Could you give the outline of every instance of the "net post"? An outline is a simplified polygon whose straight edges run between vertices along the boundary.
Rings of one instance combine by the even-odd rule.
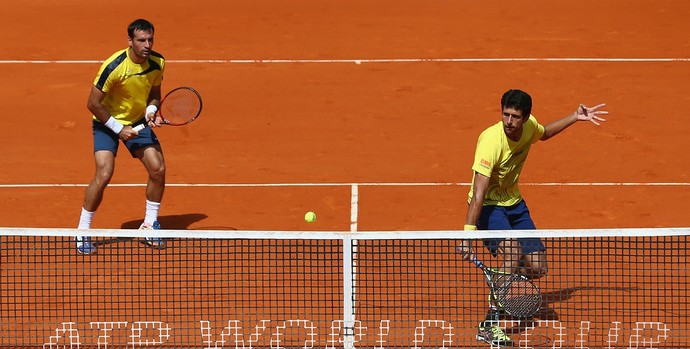
[[[344,232],[342,241],[343,245],[343,322],[344,326],[343,331],[343,339],[344,349],[354,349],[354,326],[355,322],[354,307],[353,259],[353,251],[352,244],[353,240],[351,234],[345,233]]]

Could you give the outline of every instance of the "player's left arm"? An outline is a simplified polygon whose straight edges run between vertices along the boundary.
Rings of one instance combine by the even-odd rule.
[[[161,84],[154,86],[152,86],[147,99],[147,103],[148,105],[146,111],[145,119],[149,126],[150,127],[156,127],[161,126],[163,121],[161,117],[156,114],[156,112],[160,106],[161,102]]]
[[[600,122],[605,122],[606,120],[598,115],[605,115],[609,112],[599,109],[605,106],[605,104],[600,104],[593,107],[587,107],[583,104],[581,104],[576,111],[560,119],[554,121],[544,126],[544,133],[540,139],[540,140],[544,141],[556,135],[578,121],[588,121],[598,126],[600,125]]]

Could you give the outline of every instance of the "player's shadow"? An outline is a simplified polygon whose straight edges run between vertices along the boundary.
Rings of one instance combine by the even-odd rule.
[[[552,304],[563,302],[568,300],[574,296],[577,292],[588,290],[608,290],[628,292],[638,290],[638,288],[632,287],[572,287],[556,291],[550,292],[542,294],[542,304],[539,311],[535,316],[535,318],[546,320],[559,320],[559,314],[549,306]]]
[[[159,216],[158,221],[163,229],[180,230],[186,230],[194,223],[202,220],[208,218],[208,216],[204,214],[198,213],[193,213],[189,214],[173,215],[163,216]],[[122,223],[121,229],[138,229],[141,224],[142,220],[134,220]]]
[[[189,226],[196,222],[201,221],[209,216],[199,213],[193,213],[191,214],[171,215],[158,217],[158,221],[163,229],[180,230],[185,230],[189,229]],[[134,240],[134,238],[128,237],[117,237],[113,238],[100,240],[94,243],[96,246],[105,245]],[[121,229],[138,229],[142,222],[140,219],[125,222],[121,224]],[[237,230],[230,227],[216,227],[216,229],[231,230]],[[203,230],[207,228],[199,228]]]
[[[530,319],[521,319],[519,323],[506,331],[508,335],[514,335],[522,332],[534,326],[535,321],[540,320],[560,320],[560,315],[549,305],[566,301],[573,297],[577,292],[585,290],[603,290],[632,291],[639,289],[630,287],[626,288],[616,287],[573,287],[546,293],[542,293],[542,303],[538,312]]]

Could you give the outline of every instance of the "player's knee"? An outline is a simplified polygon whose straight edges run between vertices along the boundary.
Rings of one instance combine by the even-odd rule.
[[[545,276],[548,272],[548,267],[546,261],[542,260],[529,260],[521,262],[521,273],[526,276],[532,279],[536,279]]]
[[[164,182],[165,180],[166,170],[165,166],[162,162],[160,165],[153,167],[152,166],[149,170],[149,177],[153,180],[157,182]]]
[[[110,182],[113,176],[113,175],[112,171],[100,170],[98,170],[94,178],[94,182],[98,188],[105,188]]]
[[[532,278],[537,279],[535,278],[540,278],[547,275],[548,271],[548,266],[544,263],[537,263],[530,269],[529,273],[531,277]]]

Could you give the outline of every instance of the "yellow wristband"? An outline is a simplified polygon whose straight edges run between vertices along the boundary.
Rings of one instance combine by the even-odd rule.
[[[477,229],[476,225],[471,225],[465,224],[464,226],[464,230],[477,230]]]

